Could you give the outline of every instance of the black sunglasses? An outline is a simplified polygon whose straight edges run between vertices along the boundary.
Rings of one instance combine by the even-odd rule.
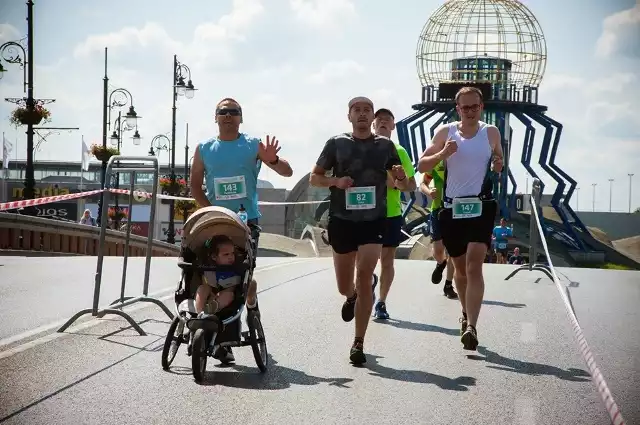
[[[241,110],[237,108],[220,108],[216,109],[216,115],[226,115],[237,116],[241,115]]]

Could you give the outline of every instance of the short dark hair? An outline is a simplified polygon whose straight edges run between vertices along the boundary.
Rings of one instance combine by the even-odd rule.
[[[395,117],[394,115],[389,109],[385,108],[380,108],[375,112],[374,117],[377,118],[380,114],[385,113],[389,114],[395,121]]]
[[[234,245],[230,237],[226,235],[220,234],[222,235],[217,235],[208,240],[207,243],[208,247],[213,255],[218,255],[220,250],[221,246],[230,244]]]
[[[483,102],[483,96],[482,92],[479,88],[471,86],[464,86],[459,89],[455,96],[455,102],[457,105],[460,96],[465,94],[469,94],[474,93],[478,95],[480,99],[481,102]]]

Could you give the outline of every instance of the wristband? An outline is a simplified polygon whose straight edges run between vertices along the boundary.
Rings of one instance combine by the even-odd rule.
[[[275,165],[278,164],[279,160],[279,156],[276,156],[276,160],[268,163],[271,165]]]

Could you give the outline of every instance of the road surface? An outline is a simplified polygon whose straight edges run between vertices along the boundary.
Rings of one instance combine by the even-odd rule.
[[[480,344],[477,354],[470,356],[462,350],[458,330],[459,303],[442,297],[442,285],[431,285],[429,278],[434,262],[404,260],[398,263],[395,283],[387,303],[392,319],[386,323],[371,321],[364,346],[369,358],[364,368],[352,367],[347,358],[353,335],[353,323],[344,323],[339,316],[342,299],[336,291],[331,259],[269,259],[285,265],[259,270],[260,302],[271,363],[266,375],[259,374],[249,347],[235,348],[236,366],[222,367],[210,358],[205,385],[196,385],[191,374],[190,360],[182,346],[169,373],[160,367],[161,349],[170,321],[155,305],[132,312],[149,335],[140,337],[119,316],[107,316],[93,327],[78,326],[52,338],[32,341],[26,350],[17,344],[0,353],[0,422],[8,424],[171,424],[209,421],[230,424],[365,424],[606,424],[610,421],[583,362],[556,287],[540,273],[521,272],[509,281],[503,281],[514,266],[487,265],[485,300],[478,329]],[[562,269],[572,283],[571,295],[586,337],[628,424],[640,423],[638,338],[630,337],[639,322],[640,272]],[[41,316],[30,325],[16,324],[27,315],[17,307],[6,315],[3,304],[4,333],[45,322]],[[165,273],[158,271],[156,288],[173,286],[176,277],[168,264]],[[90,303],[90,294],[76,304],[47,317],[54,320]],[[28,259],[36,270],[40,273],[39,259]],[[35,290],[27,286],[21,294],[31,296]],[[78,284],[92,286],[90,277]],[[80,281],[68,270],[70,281]]]

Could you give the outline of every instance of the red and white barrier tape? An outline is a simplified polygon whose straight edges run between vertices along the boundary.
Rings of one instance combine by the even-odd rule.
[[[103,189],[88,191],[62,195],[23,200],[0,203],[0,212],[3,211],[63,201],[77,199],[101,193]],[[274,205],[317,204],[323,203],[329,201],[320,201],[279,202],[265,201],[259,201],[258,205]],[[157,194],[157,198],[179,200],[194,201],[196,199],[169,195]],[[152,197],[151,193],[144,191],[134,191],[132,196],[149,199]],[[132,192],[126,189],[112,189],[108,191],[117,194],[123,194],[128,195]]]
[[[103,189],[62,195],[24,200],[5,202],[7,203],[0,203],[0,211],[22,208],[68,200],[82,198],[103,192]]]
[[[620,410],[613,398],[604,377],[596,363],[594,356],[585,338],[572,305],[562,286],[553,266],[544,234],[538,214],[537,207],[533,195],[530,199],[532,204],[531,208],[534,212],[539,233],[555,283],[564,303],[576,337],[580,348],[580,352],[589,369],[592,378],[601,396],[613,425],[624,425],[625,423]]]

